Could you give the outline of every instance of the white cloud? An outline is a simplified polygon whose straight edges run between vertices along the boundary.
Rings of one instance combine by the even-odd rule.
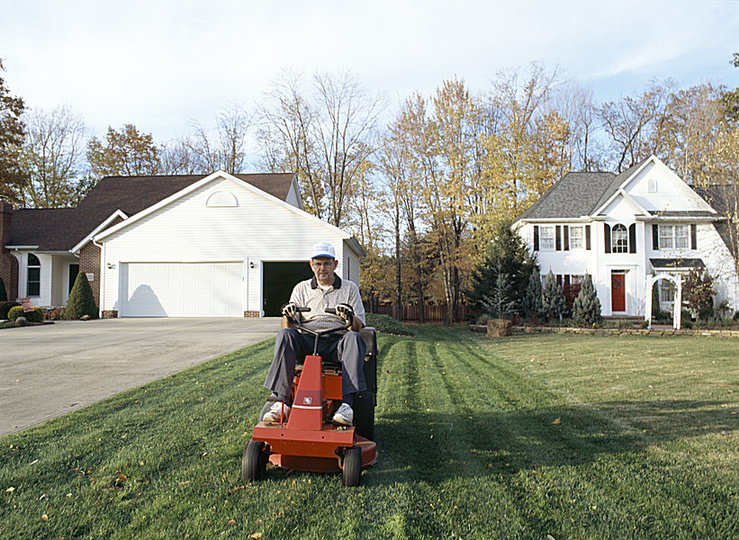
[[[739,71],[730,67],[731,39],[739,25],[739,4],[733,2],[637,1],[504,1],[378,0],[371,3],[330,0],[315,2],[296,0],[222,1],[130,0],[126,2],[38,0],[24,3],[0,0],[0,54],[8,70],[4,75],[12,91],[26,99],[28,105],[49,109],[64,102],[78,108],[96,133],[129,121],[163,139],[183,133],[189,117],[207,123],[220,109],[235,99],[251,106],[281,69],[290,67],[307,72],[351,70],[373,88],[402,99],[415,90],[428,96],[443,80],[458,76],[479,90],[487,86],[498,70],[541,60],[551,67],[559,66],[586,85],[591,84],[601,93],[631,92],[651,76],[672,76],[681,83],[692,84],[695,76],[722,77],[728,86],[738,86]]]

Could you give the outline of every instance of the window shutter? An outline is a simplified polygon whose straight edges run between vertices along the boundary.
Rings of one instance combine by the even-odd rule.
[[[660,249],[659,244],[659,226],[656,224],[652,224],[652,234],[653,250],[658,250]]]
[[[555,236],[556,237],[555,242],[556,242],[555,247],[556,251],[560,251],[562,249],[562,245],[561,234],[562,227],[558,225],[555,228],[556,233]]]
[[[636,253],[636,223],[629,225],[629,253]]]
[[[533,228],[533,247],[534,251],[539,251],[539,226],[534,225]]]
[[[691,232],[691,249],[696,251],[697,247],[697,225],[695,224],[691,224],[690,228]]]
[[[605,248],[605,253],[611,253],[611,230],[609,225],[604,223]]]
[[[590,225],[586,225],[585,228],[585,244],[586,250],[591,250],[591,229]]]
[[[563,234],[564,246],[564,250],[567,251],[569,250],[569,226],[563,226]]]

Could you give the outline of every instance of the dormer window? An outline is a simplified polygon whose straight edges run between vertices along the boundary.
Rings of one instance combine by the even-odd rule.
[[[40,296],[40,276],[41,264],[39,259],[35,254],[29,253],[27,257],[27,264],[26,297],[35,297]]]

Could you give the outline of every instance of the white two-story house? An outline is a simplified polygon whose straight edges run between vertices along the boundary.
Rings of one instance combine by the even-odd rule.
[[[658,286],[661,309],[671,309],[677,282],[693,268],[702,268],[715,278],[714,306],[727,299],[733,311],[739,308],[739,285],[730,242],[725,233],[726,219],[658,159],[653,156],[621,173],[568,173],[515,221],[514,226],[537,258],[544,276],[551,270],[570,298],[574,297],[586,272],[591,275],[605,316],[644,316],[651,301],[652,285]]]

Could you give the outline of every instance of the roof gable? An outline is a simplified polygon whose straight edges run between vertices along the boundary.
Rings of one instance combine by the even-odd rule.
[[[515,221],[558,220],[570,220],[588,217],[605,216],[618,198],[624,199],[638,214],[648,216],[684,215],[708,217],[717,215],[715,210],[708,204],[654,155],[617,175],[613,173],[569,173],[556,183]],[[648,193],[647,184],[650,177],[659,179],[662,189],[656,193]]]
[[[152,215],[212,182],[220,180],[227,180],[284,208],[292,212],[301,214],[305,218],[314,221],[347,239],[351,236],[338,228],[325,222],[314,216],[256,187],[252,183],[242,180],[239,175],[231,175],[222,171],[219,171],[199,180],[137,213],[126,220],[106,229],[94,237],[96,241],[100,241],[125,229]]]
[[[117,176],[105,177],[98,182],[76,208],[48,209],[21,209],[13,211],[11,238],[7,245],[35,245],[39,251],[69,251],[79,247],[82,242],[118,211],[128,216],[135,215],[208,177],[201,175],[174,175],[170,176],[139,176],[127,177]],[[302,208],[302,202],[296,193],[294,175],[290,173],[272,174],[238,174],[230,176],[281,201],[297,202]]]

